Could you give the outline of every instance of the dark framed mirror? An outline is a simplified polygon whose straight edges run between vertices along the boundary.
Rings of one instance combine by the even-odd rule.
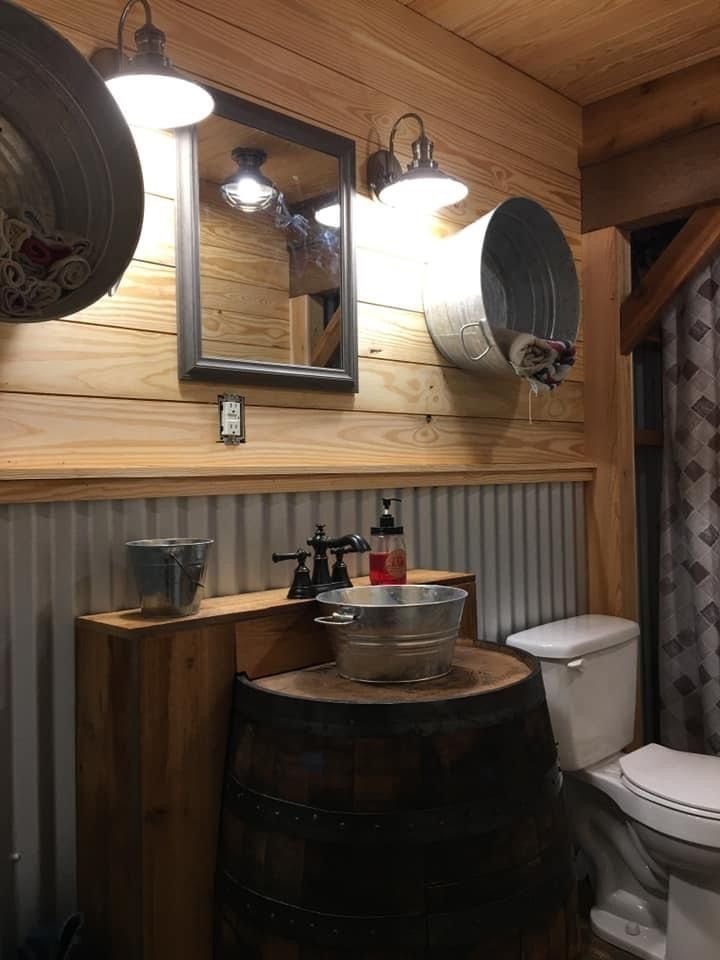
[[[357,391],[357,335],[354,250],[352,236],[352,200],[355,188],[355,141],[210,87],[216,112],[197,127],[177,131],[178,171],[176,232],[179,375],[184,379],[224,380],[301,388],[312,387]]]

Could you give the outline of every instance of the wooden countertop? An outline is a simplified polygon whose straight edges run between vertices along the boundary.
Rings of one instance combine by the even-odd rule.
[[[138,608],[77,617],[77,625],[120,636],[129,636],[159,632],[171,627],[175,630],[219,623],[230,620],[241,621],[271,614],[279,609],[298,607],[315,601],[311,600],[287,600],[287,587],[277,589],[211,598],[202,601],[199,612],[186,617],[160,618],[143,617]],[[475,575],[467,572],[455,572],[415,569],[408,571],[408,584],[434,583],[452,584],[475,579]],[[358,586],[370,585],[368,576],[354,579],[354,584]]]

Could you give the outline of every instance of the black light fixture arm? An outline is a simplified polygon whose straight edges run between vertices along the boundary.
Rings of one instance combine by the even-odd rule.
[[[420,135],[412,144],[412,160],[408,169],[423,168],[437,168],[437,163],[433,158],[434,144],[426,134],[424,122],[420,115],[413,112],[409,112],[400,116],[393,126],[391,131],[389,145],[389,154],[395,158],[395,139],[398,128],[402,121],[409,119],[413,120],[419,125]]]
[[[420,139],[427,139],[425,131],[424,122],[418,113],[408,112],[399,117],[394,124],[391,130],[389,142],[389,153],[394,154],[395,152],[394,147],[396,134],[399,127],[402,122],[407,119],[412,119],[416,121],[420,129]]]
[[[123,64],[124,52],[124,33],[128,18],[134,7],[139,4],[142,6],[145,16],[145,24],[135,32],[135,37],[138,48],[138,53],[157,55],[165,59],[165,48],[166,38],[164,32],[155,27],[152,21],[152,12],[148,0],[127,0],[120,17],[117,35],[117,47],[120,63]]]

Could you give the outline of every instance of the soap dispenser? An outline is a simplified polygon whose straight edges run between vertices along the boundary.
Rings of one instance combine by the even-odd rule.
[[[407,580],[407,558],[403,526],[397,524],[390,510],[392,502],[401,502],[400,498],[382,498],[383,512],[379,519],[379,525],[371,528],[371,551],[369,556],[370,572],[370,581],[372,585],[386,585],[405,584]]]

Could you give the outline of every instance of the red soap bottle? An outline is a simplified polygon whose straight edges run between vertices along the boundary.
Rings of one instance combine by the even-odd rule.
[[[395,518],[390,512],[391,502],[401,502],[400,498],[382,498],[384,510],[379,519],[379,525],[371,528],[371,551],[369,557],[371,585],[384,585],[405,584],[407,580],[407,557],[403,526],[396,524]]]

